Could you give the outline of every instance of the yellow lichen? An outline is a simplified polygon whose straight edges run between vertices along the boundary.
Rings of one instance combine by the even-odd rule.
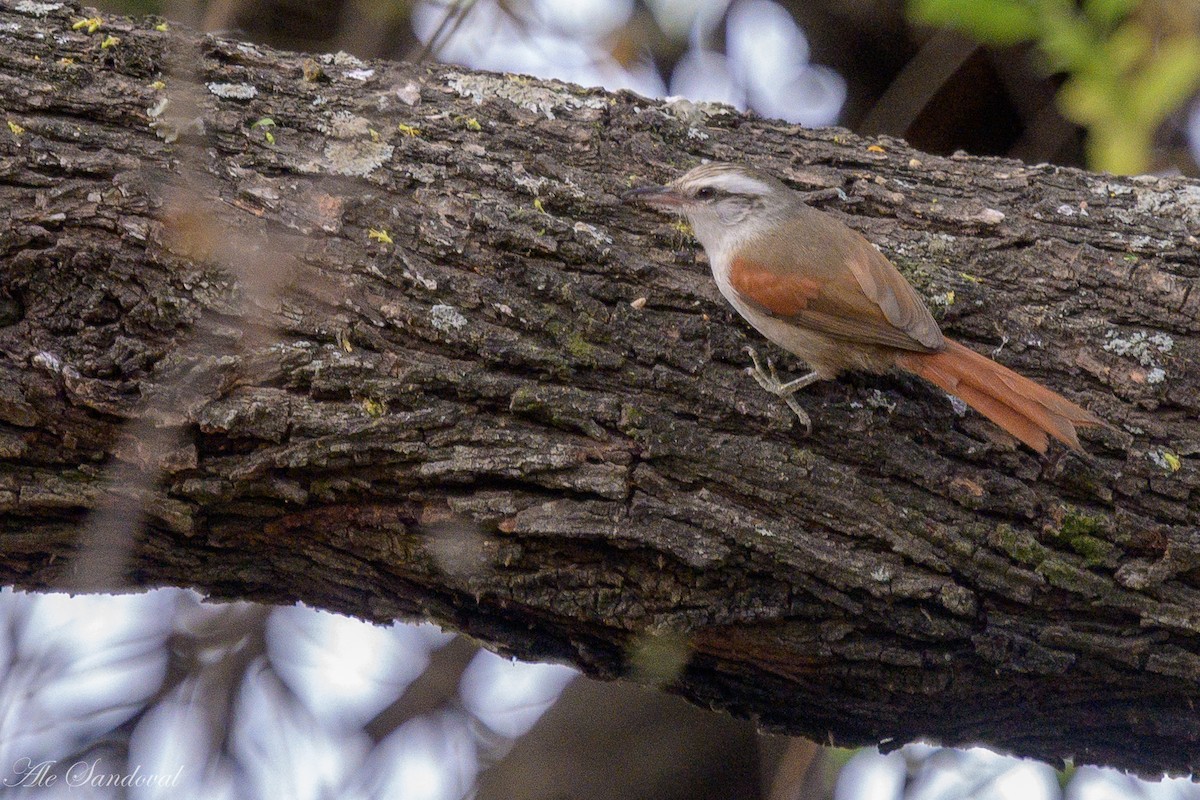
[[[103,24],[103,18],[96,16],[77,20],[72,26],[72,30],[84,30],[88,34],[94,34]]]
[[[258,120],[251,125],[251,129],[261,129],[263,133],[265,141],[270,145],[275,144],[275,137],[270,128],[277,126],[273,118],[265,117]]]
[[[372,228],[368,230],[368,235],[371,240],[377,241],[383,244],[392,244],[394,243],[387,230],[385,229],[376,229]]]

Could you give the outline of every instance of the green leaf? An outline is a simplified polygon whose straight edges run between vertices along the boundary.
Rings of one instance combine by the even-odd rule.
[[[1144,130],[1113,125],[1101,125],[1090,130],[1086,144],[1089,167],[1096,170],[1102,170],[1117,174],[1141,174],[1150,166],[1150,159],[1152,135]]]
[[[1075,74],[1070,77],[1059,90],[1057,101],[1064,116],[1071,121],[1089,127],[1109,121],[1122,113],[1115,85],[1087,74]]]
[[[1153,45],[1153,41],[1150,34],[1142,24],[1130,22],[1115,30],[1104,46],[1104,56],[1109,63],[1113,72],[1117,74],[1124,74],[1130,72],[1142,58],[1150,52]]]
[[[1055,71],[1072,70],[1098,56],[1098,44],[1095,40],[1089,27],[1078,17],[1072,14],[1061,14],[1056,13],[1045,15],[1042,20],[1039,45],[1048,58],[1051,68]]]
[[[1019,0],[910,0],[907,13],[912,21],[943,27],[950,27],[964,31],[982,42],[999,46],[1011,45],[1030,40],[1036,37],[1039,31],[1039,21],[1036,8],[1032,3]]]
[[[1155,58],[1132,82],[1129,113],[1132,118],[1142,118],[1154,127],[1190,97],[1200,83],[1200,37],[1176,37],[1162,43]]]
[[[1107,29],[1112,27],[1127,17],[1136,5],[1136,0],[1083,0],[1083,12],[1096,26]]]
[[[1074,15],[1077,11],[1077,5],[1076,0],[1037,0],[1038,6],[1043,14],[1055,14],[1062,15],[1067,14]]]

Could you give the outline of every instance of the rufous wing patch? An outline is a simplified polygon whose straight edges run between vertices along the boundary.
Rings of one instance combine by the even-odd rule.
[[[740,296],[780,317],[796,316],[806,309],[821,293],[823,283],[813,278],[783,275],[769,269],[754,261],[744,258],[734,258],[731,265],[729,281],[731,286]]]

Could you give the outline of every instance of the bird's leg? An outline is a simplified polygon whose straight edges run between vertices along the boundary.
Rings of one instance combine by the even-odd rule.
[[[770,358],[766,359],[767,368],[764,370],[757,353],[752,347],[747,346],[743,349],[752,359],[754,366],[746,368],[746,372],[765,390],[781,398],[796,415],[805,428],[806,436],[812,432],[811,418],[801,407],[793,395],[797,391],[821,379],[817,373],[813,372],[785,383],[779,379],[774,364]]]

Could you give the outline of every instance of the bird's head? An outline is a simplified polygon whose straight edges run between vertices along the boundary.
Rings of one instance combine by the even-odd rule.
[[[623,201],[641,203],[661,210],[676,212],[687,218],[699,240],[706,250],[720,249],[729,240],[742,238],[781,217],[796,200],[796,194],[774,177],[755,169],[727,163],[708,163],[695,168],[665,185],[639,188],[625,194]]]

